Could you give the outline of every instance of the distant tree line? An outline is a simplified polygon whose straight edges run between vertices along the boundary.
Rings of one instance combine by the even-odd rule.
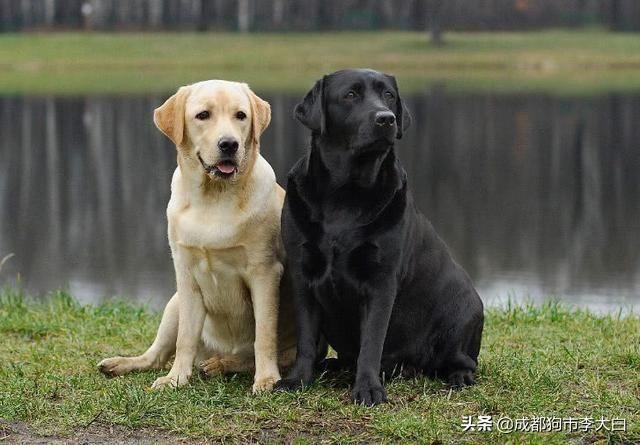
[[[531,29],[602,24],[616,30],[640,30],[640,0],[1,0],[0,5],[0,31],[84,29],[91,30],[204,30],[285,31],[376,29],[431,29],[434,39],[438,39],[442,29],[465,30],[490,30]]]

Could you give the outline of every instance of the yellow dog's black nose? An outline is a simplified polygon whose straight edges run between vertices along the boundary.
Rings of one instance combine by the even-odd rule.
[[[237,150],[239,145],[237,139],[228,137],[224,137],[219,140],[218,145],[219,149],[226,154],[234,154]]]

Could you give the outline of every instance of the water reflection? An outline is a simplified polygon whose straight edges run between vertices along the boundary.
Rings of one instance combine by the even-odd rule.
[[[475,280],[486,302],[502,301],[509,295],[541,299],[551,295],[600,310],[614,310],[621,305],[640,305],[640,152],[636,147],[640,136],[640,96],[613,96],[588,99],[564,98],[539,95],[452,95],[436,88],[406,99],[415,121],[398,148],[409,174],[416,200]],[[163,101],[163,97],[0,97],[0,255],[15,252],[0,274],[2,284],[19,279],[33,293],[65,286],[84,301],[98,301],[115,293],[160,308],[175,288],[166,234],[165,206],[169,196],[169,180],[175,164],[174,147],[152,126],[151,110]],[[273,120],[263,139],[263,153],[272,164],[280,180],[307,145],[307,132],[290,117],[297,97],[275,95],[267,98],[272,105]]]

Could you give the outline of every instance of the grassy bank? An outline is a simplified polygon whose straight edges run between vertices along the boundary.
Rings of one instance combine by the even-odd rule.
[[[177,436],[236,442],[252,440],[279,442],[296,439],[299,443],[381,441],[415,443],[530,443],[563,444],[574,438],[579,443],[606,443],[640,439],[640,354],[638,338],[640,319],[636,317],[595,316],[586,312],[572,312],[552,304],[542,307],[523,307],[488,311],[477,386],[453,392],[441,383],[421,378],[397,379],[387,383],[391,403],[374,408],[357,407],[348,402],[348,376],[326,376],[304,393],[250,395],[251,376],[236,376],[203,380],[197,376],[189,386],[175,391],[152,392],[147,388],[162,371],[150,371],[110,380],[97,373],[95,365],[99,359],[116,354],[132,354],[141,351],[152,341],[159,315],[119,303],[84,308],[64,293],[51,294],[46,304],[30,303],[14,292],[5,292],[0,301],[0,419],[11,425],[25,424],[36,433],[63,436],[94,428],[145,432],[144,437],[163,436],[169,432]],[[628,432],[520,433],[462,432],[461,416],[481,414],[514,418],[540,416],[625,418]],[[11,427],[4,430],[11,440]]]
[[[304,91],[321,74],[345,67],[370,67],[397,74],[405,90],[419,90],[428,85],[446,82],[447,87],[455,90],[482,89],[501,91],[533,90],[567,94],[590,94],[599,92],[640,90],[640,36],[636,34],[609,33],[597,30],[515,33],[448,33],[444,47],[435,47],[429,44],[426,33],[413,32],[388,32],[279,34],[195,33],[92,34],[76,33],[42,34],[0,34],[0,93],[124,93],[173,91],[176,86],[207,78],[224,78],[248,81],[259,91],[277,90]]]

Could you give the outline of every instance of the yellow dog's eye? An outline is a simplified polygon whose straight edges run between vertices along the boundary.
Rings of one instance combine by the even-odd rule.
[[[235,116],[236,116],[236,118],[242,121],[243,120],[247,117],[245,113],[242,111],[238,111]]]
[[[202,111],[195,116],[195,118],[201,120],[205,120],[209,118],[210,116],[210,115],[209,111]]]

